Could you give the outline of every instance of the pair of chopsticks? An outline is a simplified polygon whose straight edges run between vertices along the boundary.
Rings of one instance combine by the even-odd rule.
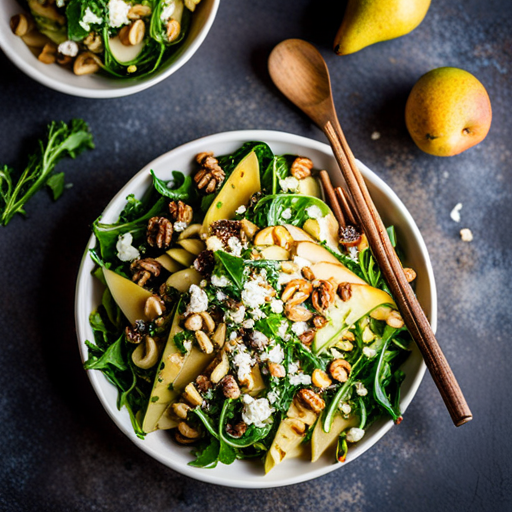
[[[340,225],[345,228],[347,224],[358,225],[364,230],[373,254],[395,299],[407,327],[422,352],[426,364],[440,392],[455,425],[460,426],[472,419],[472,415],[455,377],[439,345],[424,312],[407,280],[399,260],[389,238],[387,231],[369,193],[351,150],[338,123],[328,121],[324,128],[346,182],[349,196],[341,189],[334,189],[326,171],[322,171],[320,175],[327,198]]]

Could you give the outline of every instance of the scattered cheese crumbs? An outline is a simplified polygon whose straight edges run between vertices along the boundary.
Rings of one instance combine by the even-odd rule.
[[[380,139],[381,135],[380,132],[376,131],[375,131],[371,134],[371,138],[372,140],[376,140]]]
[[[79,48],[77,43],[73,41],[68,40],[63,42],[58,46],[58,52],[63,55],[71,57],[76,57],[79,51]]]
[[[456,222],[460,222],[461,218],[460,213],[461,208],[462,210],[462,203],[458,203],[453,209],[450,214],[451,219]]]
[[[346,436],[346,440],[351,443],[356,443],[362,439],[365,433],[365,431],[364,430],[359,428],[353,427],[348,432]]]
[[[216,236],[211,236],[206,239],[206,246],[207,250],[213,251],[213,252],[224,249],[224,246],[221,239]]]
[[[365,396],[368,394],[368,390],[367,389],[364,385],[363,383],[358,381],[358,382],[355,383],[355,387],[357,395],[361,396]]]
[[[353,261],[357,263],[359,262],[359,251],[357,247],[358,246],[351,246],[349,247],[348,248],[348,257]]]
[[[186,314],[195,313],[200,313],[206,311],[208,307],[208,298],[206,294],[198,285],[192,284],[189,289],[191,295],[189,304],[187,307]]]
[[[376,350],[373,349],[367,346],[366,345],[363,349],[363,353],[366,357],[371,358],[375,357],[376,355]]]
[[[233,255],[239,257],[241,256],[241,253],[243,249],[243,246],[240,241],[237,237],[230,237],[228,241],[228,247]]]
[[[214,274],[211,277],[211,284],[216,287],[224,287],[228,286],[232,284],[229,278],[228,278],[224,275],[218,276]]]
[[[242,411],[242,420],[248,425],[254,424],[255,426],[260,428],[265,426],[275,409],[271,407],[267,398],[261,398],[256,400],[245,394],[243,401],[244,401],[245,405]]]
[[[109,15],[109,25],[114,28],[117,28],[131,23],[128,17],[128,13],[132,6],[128,4],[122,0],[110,0],[108,5]]]
[[[79,25],[86,31],[90,31],[90,24],[98,24],[103,22],[102,18],[93,13],[89,7],[87,7],[83,17],[81,21],[80,19]]]
[[[238,368],[237,376],[239,381],[243,381],[247,379],[251,373],[252,369],[251,365],[255,362],[254,361],[250,354],[246,351],[246,347],[244,345],[240,345],[240,349],[238,353],[234,356],[233,360],[233,364]]]
[[[299,336],[305,333],[308,329],[308,324],[305,322],[294,322],[292,325],[291,330],[298,336]]]
[[[238,337],[238,333],[236,331],[232,331],[229,338],[231,342],[232,341],[234,340]]]
[[[299,363],[300,362],[296,361],[291,363],[288,365],[288,373],[289,375],[293,375],[297,373],[299,368]]]
[[[277,331],[277,334],[280,338],[285,339],[286,339],[288,327],[288,323],[286,320],[282,320],[280,325]]]
[[[287,208],[282,212],[281,217],[286,220],[290,219],[292,216],[292,212],[290,208]]]
[[[320,208],[316,205],[313,205],[306,208],[306,212],[309,217],[313,219],[320,219],[324,217]]]
[[[345,402],[341,404],[340,405],[340,410],[346,415],[350,414],[351,410],[352,410],[350,404],[346,402]]]
[[[120,260],[124,262],[131,261],[140,257],[140,253],[137,248],[132,246],[133,238],[132,234],[128,232],[128,233],[119,236],[116,244],[117,256]]]
[[[284,179],[280,180],[279,181],[280,185],[284,193],[291,192],[298,192],[299,182],[294,176],[290,176]]]
[[[192,347],[192,340],[185,340],[183,343],[183,345],[186,351],[189,352],[191,351]]]
[[[239,206],[235,212],[235,213],[239,215],[243,215],[246,211],[247,210],[245,205],[240,205],[242,206]]]
[[[245,314],[246,311],[244,306],[240,306],[237,310],[233,311],[230,311],[226,312],[227,317],[233,322],[237,324],[241,324],[244,320]]]
[[[270,305],[271,310],[273,313],[280,314],[283,312],[284,307],[283,306],[283,302],[279,299],[275,299],[275,298],[271,300]]]
[[[56,6],[60,8],[65,6],[65,0],[56,0]]]
[[[289,379],[290,384],[295,386],[296,385],[310,385],[311,383],[311,376],[301,373],[296,375],[292,375]]]
[[[266,317],[266,314],[259,308],[254,308],[250,313],[253,319],[256,321],[260,320]]]
[[[225,301],[227,299],[227,295],[223,292],[219,290],[219,291],[216,292],[216,299],[220,302]]]
[[[252,334],[251,338],[251,342],[254,348],[254,345],[259,351],[263,351],[268,343],[268,339],[266,335],[259,331],[255,330]]]
[[[251,329],[254,327],[255,323],[256,322],[252,319],[248,319],[244,321],[242,325],[245,329]]]
[[[460,235],[463,242],[471,242],[473,239],[473,235],[470,229],[468,228],[464,228],[460,230]]]
[[[261,356],[261,360],[264,361],[268,361],[273,363],[280,364],[284,359],[284,351],[281,345],[276,345],[267,353],[263,353]]]
[[[188,224],[186,222],[180,221],[176,221],[178,222],[175,222],[173,227],[176,232],[180,232],[184,231],[187,227]]]
[[[267,396],[267,398],[270,404],[274,404],[277,400],[279,397],[278,391],[276,390],[272,391],[270,391]]]
[[[248,281],[244,284],[244,288],[241,295],[242,301],[245,306],[252,308],[257,308],[265,303],[267,298],[269,294],[269,290],[260,286],[259,281],[253,280],[252,281]]]
[[[167,21],[174,13],[175,9],[175,5],[174,1],[166,1],[168,2],[164,2],[164,7],[162,10],[160,18],[163,22]]]

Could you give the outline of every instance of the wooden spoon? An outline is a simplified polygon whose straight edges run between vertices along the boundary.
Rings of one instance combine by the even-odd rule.
[[[449,411],[455,425],[459,426],[471,420],[472,415],[454,375],[437,341],[425,315],[405,277],[403,270],[389,239],[386,230],[371,198],[338,121],[332,96],[329,74],[326,63],[314,46],[302,40],[289,39],[276,46],[270,55],[268,65],[271,78],[284,95],[312,119],[325,133],[330,143],[353,200],[359,221],[367,236],[372,251],[395,298],[409,331],[416,342]]]

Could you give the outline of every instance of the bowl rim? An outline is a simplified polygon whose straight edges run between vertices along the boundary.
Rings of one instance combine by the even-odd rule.
[[[263,477],[257,477],[250,481],[230,478],[229,482],[220,475],[212,471],[177,463],[136,437],[131,426],[126,427],[118,417],[121,411],[117,410],[115,404],[110,404],[102,388],[106,380],[101,372],[88,370],[87,374],[96,393],[107,413],[122,432],[139,448],[156,460],[181,474],[200,481],[228,487],[253,489],[274,488],[296,484],[317,478],[345,466],[349,462],[357,458],[377,443],[394,425],[390,418],[371,435],[371,442],[353,448],[352,454],[343,465],[339,464],[324,465],[316,469],[277,481],[267,480]],[[305,137],[286,132],[270,130],[233,130],[199,138],[179,146],[161,155],[147,164],[128,181],[111,200],[103,211],[102,215],[109,211],[120,198],[125,198],[128,193],[132,193],[135,184],[149,174],[150,169],[176,153],[186,153],[219,143],[259,140],[269,143],[299,145],[305,148],[319,151],[334,159],[331,147],[324,143]],[[425,242],[412,216],[395,192],[378,176],[358,160],[356,161],[366,181],[380,189],[397,206],[413,233],[424,261],[430,287],[431,315],[431,325],[434,332],[437,328],[437,293],[432,265]],[[76,281],[75,302],[75,320],[77,337],[82,363],[88,358],[85,344],[82,340],[86,340],[85,327],[80,320],[82,298],[80,293],[82,282],[93,277],[84,270],[89,259],[88,250],[95,245],[95,237],[93,233],[89,239],[81,261]],[[422,357],[419,369],[413,379],[409,392],[401,401],[402,411],[405,412],[417,392],[426,370],[426,366]]]
[[[68,95],[85,98],[102,99],[118,98],[135,94],[151,87],[161,82],[177,71],[189,61],[203,43],[213,24],[220,4],[220,0],[211,0],[212,4],[210,12],[203,26],[182,55],[165,70],[160,73],[150,76],[125,87],[114,87],[106,89],[94,89],[63,83],[33,66],[22,57],[18,53],[9,42],[10,29],[5,31],[0,30],[0,48],[14,65],[31,78],[49,88]],[[114,79],[111,80],[115,84]]]

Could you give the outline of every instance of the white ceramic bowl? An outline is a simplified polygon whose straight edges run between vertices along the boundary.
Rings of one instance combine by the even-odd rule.
[[[372,425],[363,440],[349,450],[345,464],[332,464],[333,454],[328,454],[315,463],[299,459],[286,460],[265,476],[263,470],[263,464],[258,461],[237,461],[229,466],[220,464],[214,469],[199,469],[186,465],[192,459],[189,447],[180,447],[173,442],[167,432],[160,431],[147,435],[144,441],[134,435],[127,410],[118,411],[116,407],[117,391],[100,372],[92,370],[87,373],[100,400],[108,413],[121,430],[140,448],[157,460],[169,467],[187,476],[207,482],[231,487],[262,488],[290,485],[318,477],[336,469],[344,470],[347,463],[354,460],[377,442],[393,425],[391,420],[382,420]],[[125,197],[133,192],[138,198],[151,186],[150,169],[163,179],[171,179],[171,170],[176,169],[190,174],[194,170],[193,158],[200,151],[213,151],[218,155],[231,153],[246,141],[257,140],[267,142],[276,154],[298,154],[310,157],[318,168],[328,169],[335,184],[341,184],[336,162],[328,145],[299,136],[275,131],[233,131],[209,136],[183,145],[161,156],[149,164],[132,178],[112,200],[103,213],[104,222],[115,222],[125,203]],[[367,167],[358,162],[376,205],[386,225],[393,224],[396,228],[399,241],[406,255],[406,263],[417,271],[417,295],[435,331],[437,320],[437,297],[432,267],[424,241],[412,217],[395,193]],[[86,250],[80,269],[77,282],[75,311],[78,338],[82,359],[87,360],[86,339],[94,339],[88,320],[89,315],[101,301],[102,286],[91,274],[94,265]],[[415,345],[411,355],[403,366],[406,376],[402,389],[401,407],[403,412],[410,403],[418,388],[425,372],[425,364]],[[90,238],[87,249],[95,246],[95,237]]]
[[[11,61],[26,74],[35,80],[48,87],[70,95],[89,98],[112,98],[130,95],[141,91],[155,85],[171,75],[184,65],[192,56],[203,42],[214,21],[221,0],[202,0],[193,14],[190,28],[184,43],[180,45],[179,49],[166,60],[156,73],[146,78],[129,80],[112,78],[104,75],[96,75],[76,76],[71,71],[56,64],[48,65],[41,63],[33,54],[20,37],[13,35],[9,24],[12,16],[24,10],[16,0],[1,0],[0,5],[0,47]]]

